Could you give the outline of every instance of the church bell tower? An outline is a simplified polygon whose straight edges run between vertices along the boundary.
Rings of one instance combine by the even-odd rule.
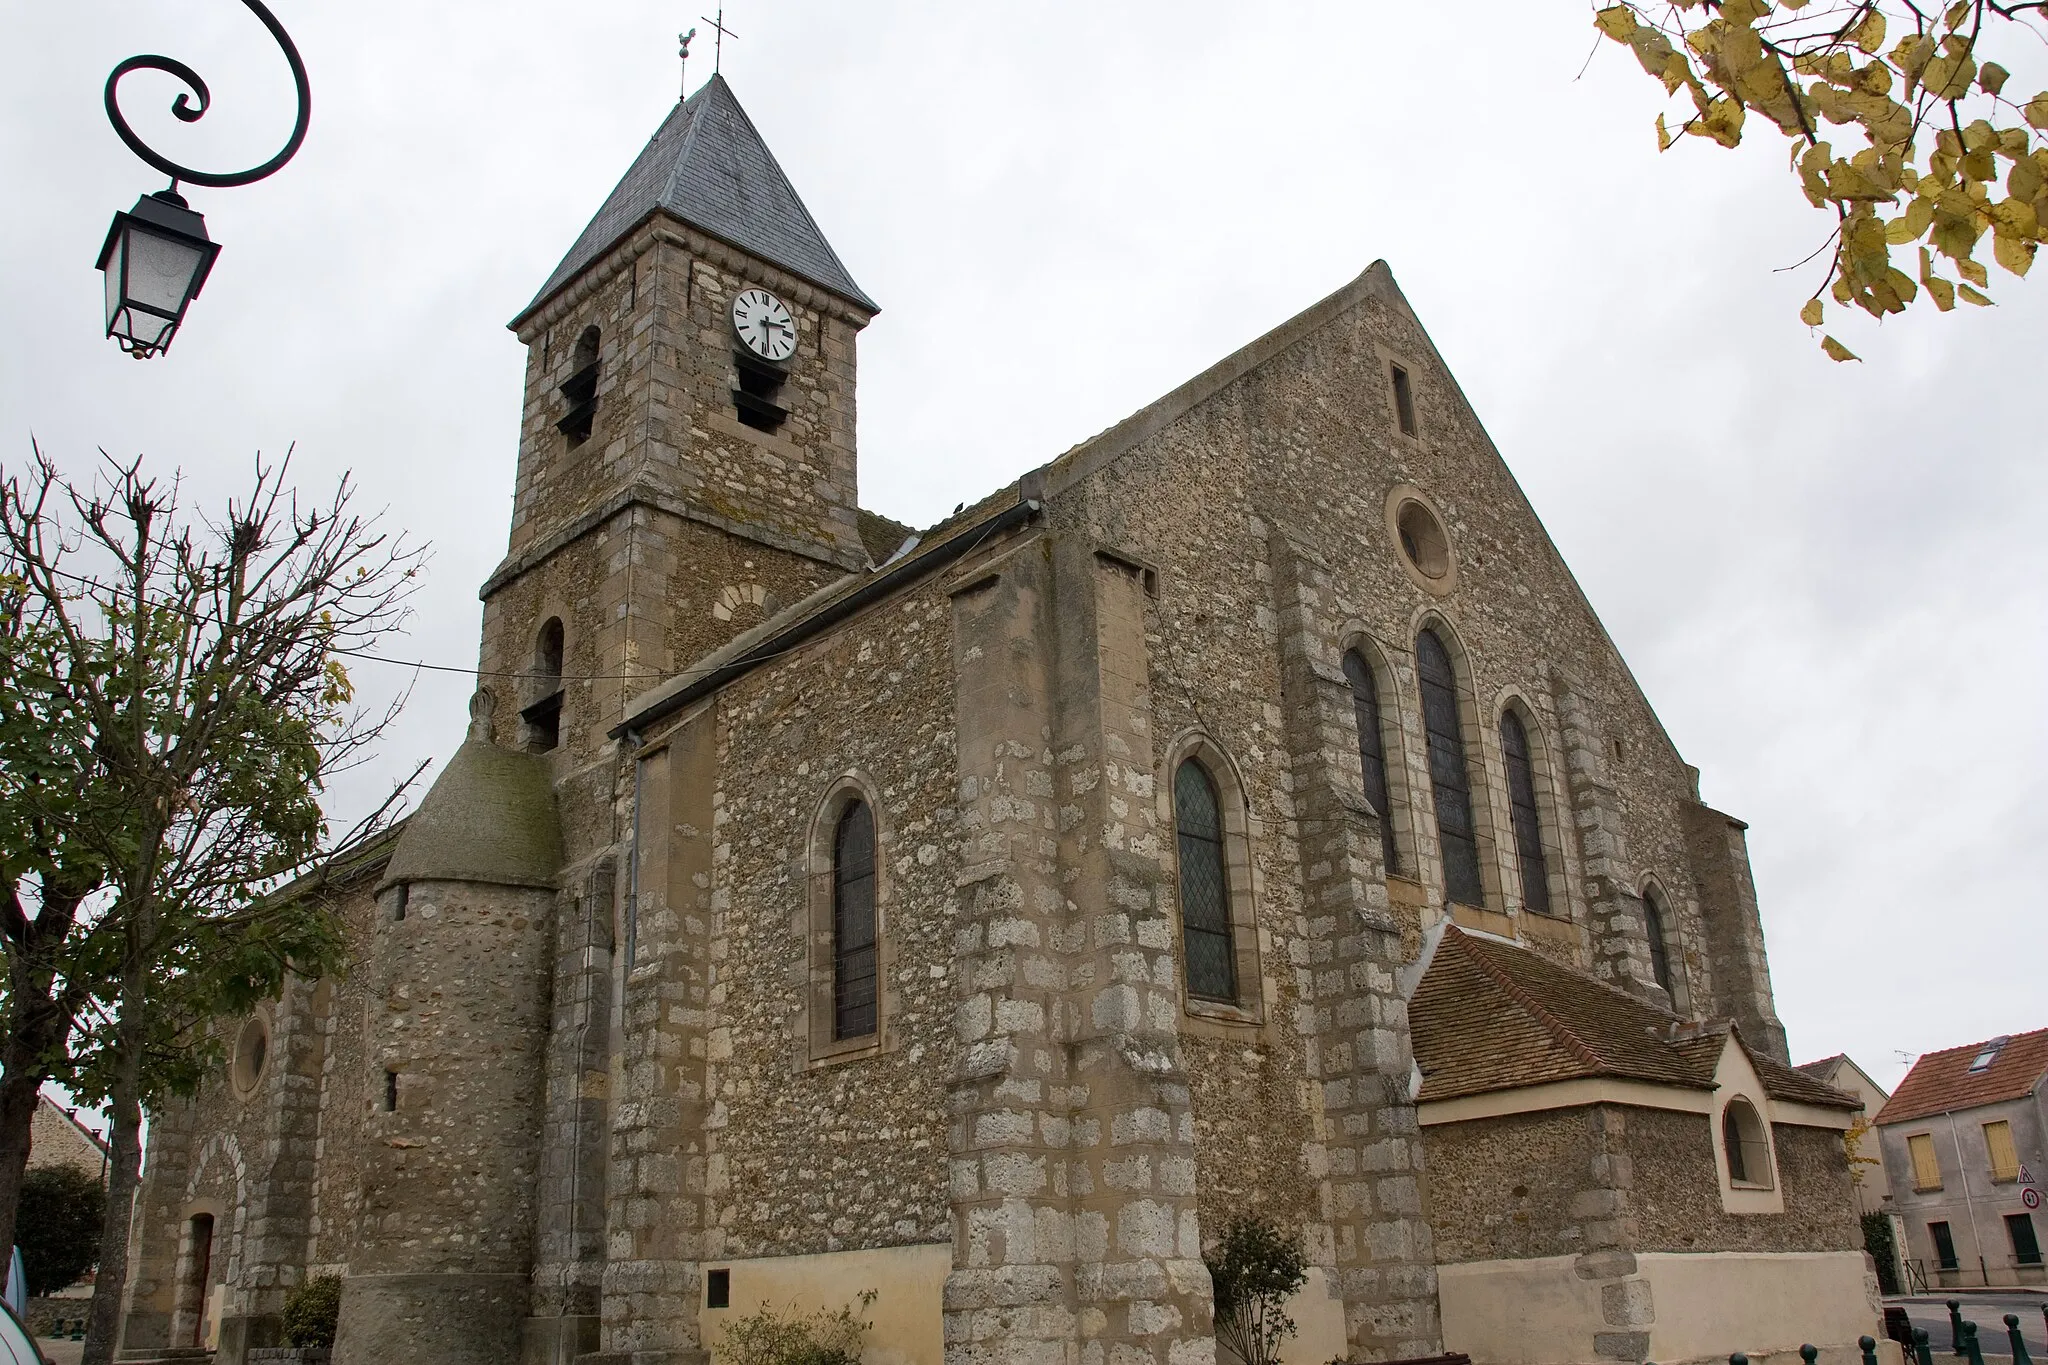
[[[596,753],[628,700],[774,611],[866,561],[856,522],[855,336],[878,311],[841,262],[720,74],[671,112],[537,295],[510,325],[528,349],[515,499],[507,557],[486,584],[482,669],[503,679],[497,735],[536,752]]]

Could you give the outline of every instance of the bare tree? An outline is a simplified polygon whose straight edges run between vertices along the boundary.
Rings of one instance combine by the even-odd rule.
[[[287,970],[315,973],[332,967],[342,940],[324,898],[273,896],[279,885],[346,854],[388,822],[405,784],[352,830],[331,831],[319,803],[327,781],[363,758],[398,711],[358,709],[344,661],[401,626],[425,553],[353,509],[354,489],[345,477],[325,501],[304,507],[287,482],[289,461],[257,465],[250,490],[214,518],[186,514],[175,478],[166,484],[111,459],[88,486],[69,480],[38,450],[26,471],[0,474],[0,904],[5,1000],[0,1002],[0,1248],[10,1244],[38,1089],[55,1076],[107,1101],[112,1118],[107,1217],[85,1359],[110,1361],[125,1278],[129,1217],[139,1172],[141,1104],[192,1086],[217,1059],[210,1022],[277,990]]]

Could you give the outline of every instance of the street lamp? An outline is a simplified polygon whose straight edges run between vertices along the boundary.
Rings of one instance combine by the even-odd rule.
[[[244,171],[224,173],[194,171],[151,150],[123,119],[118,106],[117,85],[128,72],[143,69],[165,72],[184,82],[190,91],[176,97],[170,112],[182,122],[195,122],[206,113],[211,101],[206,84],[188,65],[156,54],[131,57],[117,66],[110,75],[103,94],[108,117],[124,143],[147,164],[173,177],[167,189],[142,196],[130,212],[116,212],[96,267],[105,274],[107,335],[138,360],[166,351],[192,299],[197,296],[220,249],[206,234],[204,218],[177,192],[180,181],[211,187],[232,187],[254,183],[276,172],[296,154],[305,136],[310,118],[310,90],[306,72],[295,45],[261,0],[241,0],[279,42],[294,77],[298,108],[294,131],[280,152],[262,165]]]
[[[96,266],[106,275],[106,332],[131,356],[144,360],[167,349],[191,300],[199,293],[220,247],[206,236],[203,216],[191,210],[182,197],[169,190],[141,197],[131,212],[117,212]]]

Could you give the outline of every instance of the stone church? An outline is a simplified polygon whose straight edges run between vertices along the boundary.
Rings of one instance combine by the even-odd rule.
[[[513,326],[528,355],[508,550],[482,590],[480,677],[466,737],[410,819],[360,859],[302,887],[346,918],[351,964],[219,1027],[232,1060],[197,1096],[152,1115],[122,1358],[239,1361],[276,1341],[286,1294],[308,1275],[344,1277],[337,1365],[696,1365],[738,1313],[870,1303],[869,1365],[1207,1365],[1217,1358],[1205,1247],[1233,1216],[1261,1213],[1300,1235],[1312,1262],[1287,1360],[1674,1361],[1817,1346],[1844,1362],[1878,1319],[1841,1137],[1857,1101],[1788,1068],[1740,820],[1711,807],[1383,262],[1113,427],[932,527],[914,530],[859,506],[856,341],[876,313],[720,76],[675,108]]]

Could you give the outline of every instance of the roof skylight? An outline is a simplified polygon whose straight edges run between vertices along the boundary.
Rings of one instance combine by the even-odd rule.
[[[1996,1059],[2000,1052],[2010,1040],[2008,1035],[2001,1035],[1987,1042],[1968,1068],[1970,1073],[1980,1073],[1988,1069]]]

